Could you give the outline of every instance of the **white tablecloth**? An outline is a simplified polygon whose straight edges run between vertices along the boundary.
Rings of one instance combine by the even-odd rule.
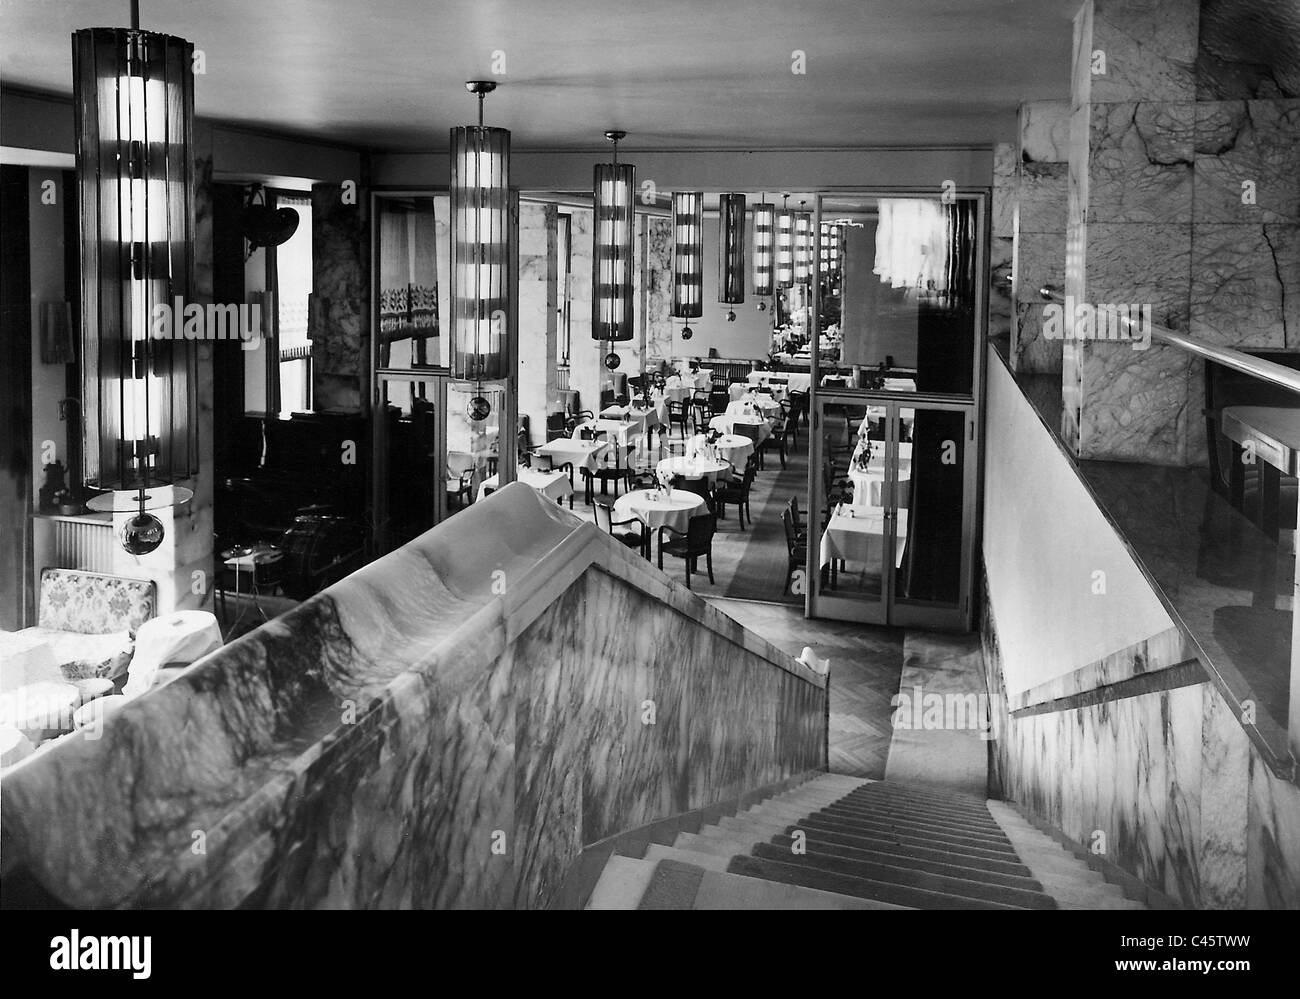
[[[585,429],[604,434],[607,440],[611,442],[618,441],[625,443],[645,434],[644,425],[634,422],[623,421],[615,419],[598,418],[594,420],[586,420],[576,425],[571,435],[575,440],[581,436],[581,431]]]
[[[753,386],[772,384],[774,389],[783,388],[787,391],[809,391],[811,378],[809,372],[786,372],[752,371],[747,377],[748,383]]]
[[[720,456],[726,459],[738,470],[743,471],[747,460],[755,451],[755,442],[747,437],[733,434],[723,434],[715,444]]]
[[[836,509],[821,539],[819,564],[826,565],[836,558],[878,569],[883,565],[885,519],[883,507],[840,507]],[[895,559],[897,565],[901,565],[906,534],[907,511],[899,509],[895,522],[896,528]]]
[[[572,494],[573,490],[566,473],[562,470],[546,471],[520,466],[516,474],[517,480],[525,483],[543,495],[553,500],[561,500]],[[481,501],[485,496],[485,491],[499,489],[499,475],[493,475],[486,479],[479,487],[477,499]]]
[[[662,421],[656,409],[637,409],[629,405],[627,406],[611,406],[601,411],[599,415],[604,420],[629,423],[635,426],[640,432],[644,432],[648,429],[659,425]]]
[[[682,402],[688,400],[696,390],[693,378],[685,378],[678,376],[672,376],[666,380],[664,390],[666,401]]]
[[[575,472],[585,467],[594,472],[600,453],[610,445],[605,441],[589,441],[573,438],[560,438],[539,446],[537,451],[550,457],[554,466],[560,466],[567,462],[572,462]]]
[[[143,622],[137,633],[135,651],[129,666],[128,680],[122,692],[129,697],[137,696],[150,689],[159,670],[169,665],[187,666],[222,646],[222,637],[216,617],[212,613],[201,611],[178,611]]]
[[[731,466],[729,462],[690,458],[677,456],[663,459],[657,465],[656,470],[659,475],[669,474],[684,479],[705,479],[711,488],[719,479],[726,480],[730,478]]]
[[[653,490],[637,490],[619,497],[614,504],[614,520],[638,519],[654,532],[664,525],[681,532],[686,532],[690,518],[704,509],[704,496],[681,489],[673,489],[670,499],[664,498],[656,499]]]
[[[709,428],[725,434],[736,434],[744,436],[750,436],[743,431],[737,431],[737,427],[752,428],[755,434],[755,443],[760,444],[771,435],[771,427],[767,420],[760,416],[729,415],[723,414],[712,418],[709,423]]]
[[[729,403],[726,411],[727,415],[759,415],[770,419],[780,413],[780,406],[771,396],[755,395],[749,394]]]

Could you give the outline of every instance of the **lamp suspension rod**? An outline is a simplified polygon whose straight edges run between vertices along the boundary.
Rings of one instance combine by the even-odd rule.
[[[131,28],[138,31],[140,25],[139,6],[139,0],[131,0],[130,4],[131,18]]]

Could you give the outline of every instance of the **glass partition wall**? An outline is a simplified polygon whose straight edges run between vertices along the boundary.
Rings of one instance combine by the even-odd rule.
[[[371,469],[372,541],[376,557],[402,545],[515,476],[515,435],[501,431],[517,422],[513,374],[475,384],[458,380],[451,374],[449,198],[444,190],[372,192],[371,340],[373,464]],[[508,356],[514,358],[514,309],[508,310]],[[478,399],[489,403],[486,414]],[[517,264],[509,261],[512,277]]]
[[[811,333],[805,352],[812,391],[806,560],[808,616],[949,629],[969,629],[977,507],[980,356],[975,346],[984,335],[987,202],[983,192],[957,195],[835,192],[819,195],[813,225],[818,234],[818,280],[811,283]]]

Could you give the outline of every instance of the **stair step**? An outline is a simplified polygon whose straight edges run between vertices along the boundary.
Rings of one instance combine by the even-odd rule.
[[[939,820],[921,814],[891,809],[867,810],[839,805],[833,805],[816,812],[828,816],[840,816],[849,821],[880,821],[908,825],[964,838],[991,840],[996,843],[1006,843],[1006,835],[992,821],[987,827],[972,823],[963,824]]]
[[[1010,842],[1004,839],[1000,842],[990,838],[960,835],[908,822],[885,819],[877,820],[864,820],[831,813],[822,812],[807,816],[802,824],[852,834],[856,832],[869,832],[905,836],[923,841],[933,846],[983,851],[993,855],[1015,858],[1015,854]]]
[[[1059,843],[1026,821],[1006,803],[990,801],[987,806],[990,813],[1003,829],[1034,876],[1063,909],[1111,909],[1144,910],[1148,907],[1141,902],[1126,897],[1121,886],[1107,882],[1098,871],[1094,870],[1083,860],[1062,847]]]
[[[647,850],[644,859],[648,861],[673,860],[717,872],[725,872],[731,855],[714,854],[659,844],[652,844]]]
[[[808,852],[839,857],[847,860],[877,863],[1012,888],[1042,892],[1041,884],[1028,875],[1028,871],[1021,875],[992,871],[977,867],[966,866],[950,856],[947,860],[941,861],[881,850],[864,850],[810,838],[803,843]],[[768,845],[776,847],[793,856],[793,839],[788,836],[777,836]]]
[[[878,854],[960,867],[967,870],[976,870],[1018,878],[1031,878],[1030,870],[1019,859],[997,860],[970,854],[953,852],[926,846],[913,846],[890,839],[849,836],[812,829],[804,829],[808,844],[826,848],[845,849],[864,854]],[[789,843],[790,836],[772,837],[773,842]]]
[[[966,806],[957,806],[929,799],[919,799],[887,792],[860,791],[848,794],[842,799],[844,804],[867,808],[891,807],[902,810],[921,812],[960,821],[969,820],[987,822],[991,819],[984,803]]]
[[[931,890],[874,881],[827,871],[812,867],[751,856],[738,856],[733,859],[728,869],[731,873],[777,882],[802,885],[806,887],[921,909],[1012,909],[1017,907],[987,900],[954,896]]]
[[[981,847],[943,842],[930,837],[918,836],[911,832],[867,827],[853,827],[846,830],[841,824],[826,822],[816,817],[811,817],[798,827],[810,834],[814,831],[828,836],[843,837],[839,841],[851,846],[858,845],[854,840],[866,840],[868,849],[871,843],[885,842],[913,848],[920,848],[966,858],[978,858],[1012,864],[1019,864],[1020,860],[1011,848],[992,850]]]
[[[737,874],[706,871],[696,896],[694,908],[698,910],[806,910],[828,909],[837,910],[901,909],[906,907],[860,897],[842,895],[803,886],[754,878]]]
[[[612,854],[607,862],[594,889],[586,907],[593,910],[625,910],[637,908],[654,875],[656,863]]]
[[[1035,886],[1031,889],[1005,886],[875,861],[850,859],[817,850],[808,850],[805,854],[795,855],[787,848],[768,843],[755,845],[752,856],[868,880],[928,890],[943,894],[993,901],[1024,908],[1055,908],[1053,901]]]

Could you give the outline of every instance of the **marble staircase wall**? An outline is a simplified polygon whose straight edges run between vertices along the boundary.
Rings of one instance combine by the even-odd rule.
[[[208,657],[173,682],[132,701],[109,719],[98,739],[75,735],[20,763],[0,780],[6,872],[20,865],[54,896],[70,905],[107,907],[496,908],[545,907],[580,849],[602,838],[826,766],[826,682],[587,524],[517,482]]]
[[[1300,787],[1276,776],[1260,756],[1227,703],[1211,683],[1205,682],[1064,710],[1018,716],[1009,712],[1005,689],[1006,663],[999,629],[1002,606],[995,597],[984,602],[981,632],[990,704],[994,706],[991,793],[1013,801],[1184,907],[1214,909],[1294,909],[1300,905]]]

